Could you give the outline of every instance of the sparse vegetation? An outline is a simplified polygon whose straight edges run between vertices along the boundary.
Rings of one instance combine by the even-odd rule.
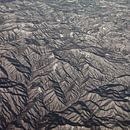
[[[130,124],[130,4],[129,0],[12,0],[0,1],[0,130],[9,130],[19,128],[19,130],[40,130],[42,129],[49,130],[58,128],[63,130],[62,126],[69,125],[75,128],[78,127],[86,129],[89,128],[92,130],[115,129],[129,130]]]

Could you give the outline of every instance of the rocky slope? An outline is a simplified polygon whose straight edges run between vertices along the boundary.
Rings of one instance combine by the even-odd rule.
[[[128,130],[130,122],[130,40],[130,4],[129,0],[36,0],[0,0],[0,91],[1,103],[0,126],[2,130],[8,130],[17,128],[27,130],[39,130],[45,127],[45,130],[49,130],[61,125],[66,125],[84,127],[85,129],[89,128],[92,130],[109,128]]]

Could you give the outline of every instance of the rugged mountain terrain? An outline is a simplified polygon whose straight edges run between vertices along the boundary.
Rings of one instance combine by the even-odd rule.
[[[130,0],[0,0],[0,113],[0,129],[3,130],[17,129],[22,130],[39,130],[41,129],[50,130],[54,128],[64,129],[59,126],[70,125],[72,129],[76,129],[81,128],[85,129],[90,128],[91,130],[116,129],[129,130],[130,124]]]

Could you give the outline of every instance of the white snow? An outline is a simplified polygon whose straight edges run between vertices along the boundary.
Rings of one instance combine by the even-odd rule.
[[[41,94],[42,90],[40,87],[39,88],[38,86],[38,90]]]
[[[75,33],[71,32],[70,33],[70,37],[73,37],[73,34]]]
[[[58,65],[56,62],[53,66],[53,71],[55,71]]]
[[[60,34],[60,37],[63,38],[65,36],[62,34]]]

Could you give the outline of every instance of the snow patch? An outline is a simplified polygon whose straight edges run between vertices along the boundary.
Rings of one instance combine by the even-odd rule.
[[[70,32],[70,37],[73,37],[74,33],[75,32]]]
[[[39,88],[38,86],[38,90],[41,94],[42,90],[40,87]]]
[[[56,62],[53,66],[53,71],[55,71],[58,65]]]
[[[65,36],[62,34],[60,34],[60,37],[63,38]]]

